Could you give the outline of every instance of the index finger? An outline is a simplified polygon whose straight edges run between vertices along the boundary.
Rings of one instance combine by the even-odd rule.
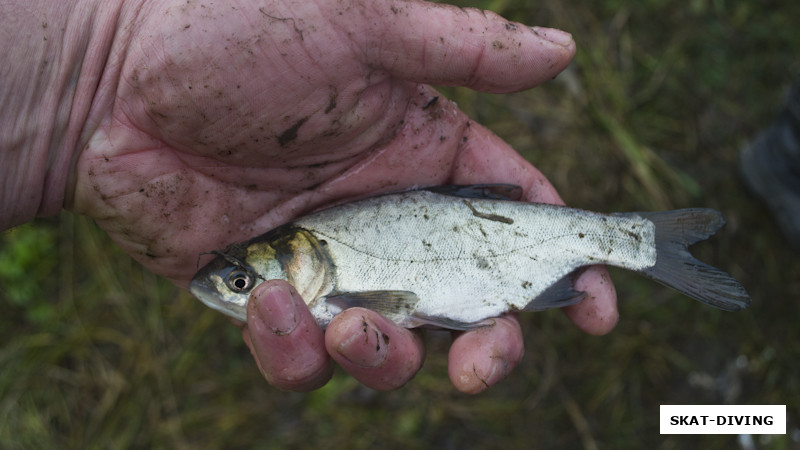
[[[488,92],[511,92],[530,88],[552,78],[564,69],[574,55],[576,47],[571,34],[550,28],[530,27],[510,21],[490,11],[417,1],[399,3],[374,2],[363,12],[366,32],[353,36],[358,46],[366,51],[367,63],[372,66],[376,64],[396,77],[415,82],[438,85],[458,85]]]

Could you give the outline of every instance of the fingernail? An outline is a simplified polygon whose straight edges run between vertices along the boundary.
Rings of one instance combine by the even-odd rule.
[[[488,376],[484,379],[492,385],[498,382],[507,377],[510,371],[509,364],[505,358],[501,357],[492,357],[491,369]]]
[[[488,389],[492,386],[506,377],[510,371],[508,361],[501,357],[497,356],[493,356],[483,364],[480,364],[480,368],[475,364],[472,365],[471,373],[464,373],[461,378],[463,390],[468,393],[474,394],[482,392]]]
[[[344,335],[349,335],[337,348],[337,352],[344,358],[351,363],[360,367],[367,368],[372,368],[380,366],[386,359],[388,352],[389,338],[374,325],[370,320],[363,316],[353,316],[346,325],[347,329]]]
[[[271,332],[279,336],[284,336],[292,333],[298,324],[300,315],[298,302],[299,300],[290,290],[282,286],[269,287],[254,298],[256,306],[258,317]]]
[[[567,32],[558,29],[543,27],[534,26],[532,28],[533,32],[543,39],[561,46],[569,46],[573,42],[573,38],[571,34]]]

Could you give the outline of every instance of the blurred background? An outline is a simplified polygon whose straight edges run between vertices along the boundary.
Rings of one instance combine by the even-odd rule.
[[[735,275],[750,291],[754,304],[745,312],[727,313],[709,308],[636,275],[613,269],[620,302],[621,321],[613,333],[600,338],[582,334],[557,310],[523,316],[527,356],[509,378],[478,397],[460,394],[451,387],[446,372],[447,333],[428,332],[429,353],[423,370],[401,390],[382,394],[366,389],[339,371],[327,386],[308,395],[276,391],[262,380],[235,326],[172,285],[147,272],[118,250],[90,220],[69,214],[33,222],[0,235],[0,448],[372,448],[626,448],[800,449],[800,313],[800,263],[763,206],[745,190],[738,173],[738,150],[773,119],[794,76],[800,72],[800,1],[661,0],[459,1],[460,5],[490,9],[516,21],[564,29],[574,34],[579,50],[574,62],[561,76],[536,89],[513,95],[485,95],[461,89],[441,89],[472,117],[502,136],[551,179],[569,205],[604,212],[703,206],[722,210],[729,223],[714,240],[694,247],[696,256]],[[788,432],[785,436],[659,436],[659,404],[787,404]]]

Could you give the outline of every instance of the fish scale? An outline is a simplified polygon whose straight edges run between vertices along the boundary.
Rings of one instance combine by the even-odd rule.
[[[364,201],[340,210],[333,210],[295,221],[295,225],[311,232],[328,242],[329,253],[336,272],[337,290],[347,292],[386,290],[410,290],[420,297],[414,312],[427,317],[447,317],[458,322],[470,323],[501,314],[511,309],[522,310],[554,283],[579,267],[598,262],[608,263],[635,270],[652,266],[655,260],[652,225],[638,217],[600,217],[596,214],[539,204],[491,200],[470,200],[470,207],[451,198],[427,191],[414,191],[397,195],[389,205],[381,197]],[[325,302],[315,302],[311,312],[333,316],[337,311],[327,312]],[[334,218],[339,216],[347,216],[344,227]],[[490,216],[500,216],[513,222],[502,221]],[[638,230],[635,239],[630,229]],[[437,245],[425,246],[431,240]]]

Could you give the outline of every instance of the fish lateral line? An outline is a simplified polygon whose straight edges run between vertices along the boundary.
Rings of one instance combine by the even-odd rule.
[[[513,224],[514,220],[510,218],[504,216],[493,214],[489,214],[478,211],[468,200],[463,200],[463,202],[471,211],[474,216],[477,217],[493,221],[509,224]]]

